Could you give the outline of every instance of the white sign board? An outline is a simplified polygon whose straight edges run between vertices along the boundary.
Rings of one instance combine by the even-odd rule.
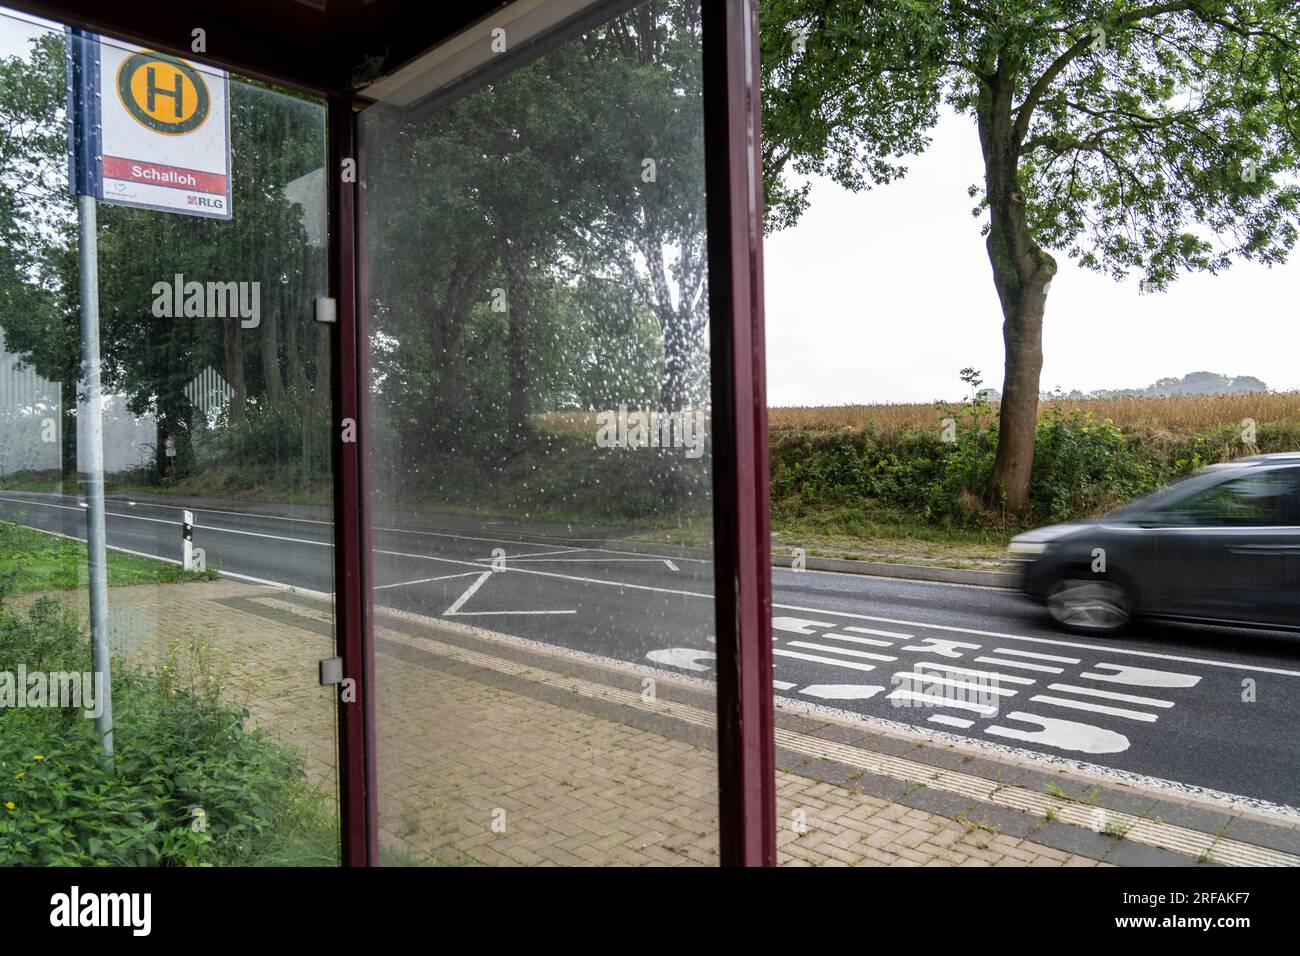
[[[124,46],[101,39],[99,76],[100,152],[98,197],[106,202],[224,219],[232,218],[231,196],[228,75],[166,54]]]

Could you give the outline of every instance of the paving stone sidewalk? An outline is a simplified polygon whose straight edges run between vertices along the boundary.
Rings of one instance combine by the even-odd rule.
[[[380,610],[376,624],[380,835],[384,858],[398,864],[641,865],[717,864],[716,764],[712,690],[701,684],[607,664],[463,626]],[[1300,831],[1295,824],[1070,776],[886,733],[869,725],[782,710],[778,711],[778,857],[783,866],[951,866],[1300,865]],[[334,788],[336,744],[332,691],[317,684],[317,662],[333,653],[331,605],[316,596],[222,579],[212,582],[118,588],[109,591],[115,641],[131,654],[159,654],[169,640],[204,639],[228,669],[231,689],[258,725],[274,730],[303,752],[316,785]],[[84,592],[66,593],[73,606],[84,604]]]

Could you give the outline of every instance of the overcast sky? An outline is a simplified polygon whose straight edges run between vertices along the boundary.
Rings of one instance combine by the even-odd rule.
[[[981,180],[981,161],[973,121],[951,113],[935,128],[932,147],[911,162],[905,179],[855,195],[826,180],[814,183],[810,207],[797,226],[766,239],[765,264],[769,404],[812,405],[875,402],[925,402],[964,395],[957,372],[968,365],[983,371],[986,384],[1001,389],[1003,368],[1000,312],[984,244],[966,187]],[[1056,254],[1060,269],[1050,288],[1045,324],[1042,387],[1086,390],[1145,386],[1160,378],[1201,370],[1259,377],[1274,389],[1300,389],[1300,251],[1287,265],[1271,269],[1239,261],[1225,273],[1183,275],[1164,293],[1139,296],[1137,275],[1122,283],[1077,267],[1064,253]]]
[[[765,248],[769,402],[773,405],[812,405],[880,402],[922,402],[963,397],[958,371],[968,365],[983,371],[986,385],[1002,387],[1001,318],[977,218],[971,217],[967,187],[981,179],[979,149],[972,120],[949,113],[934,130],[932,147],[909,163],[910,173],[899,182],[854,195],[825,180],[814,183],[810,208],[796,227],[768,237]],[[1261,378],[1273,389],[1300,389],[1300,253],[1287,266],[1271,269],[1240,261],[1224,274],[1183,276],[1165,293],[1139,296],[1136,275],[1123,283],[1078,268],[1063,254],[1056,255],[1061,268],[1050,289],[1045,326],[1042,388],[1082,389],[1142,387],[1160,378],[1202,370]],[[33,26],[0,17],[0,57],[24,50]]]

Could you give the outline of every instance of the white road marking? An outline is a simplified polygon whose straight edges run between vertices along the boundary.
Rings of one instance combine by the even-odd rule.
[[[790,641],[789,646],[846,655],[852,657],[889,662],[896,661],[898,657],[856,650],[848,648],[842,648],[816,643],[800,641]]]
[[[1064,692],[1155,707],[1171,708],[1175,705],[1173,701],[1107,691],[1067,684],[1055,684],[1049,684],[1047,689],[1060,692]]]
[[[773,629],[809,636],[816,634],[819,629],[834,626],[831,622],[822,622],[790,617],[778,616],[773,618],[772,623]]]
[[[968,710],[986,716],[994,716],[999,712],[996,706],[980,704],[973,702],[914,692],[909,690],[899,689],[889,694],[886,699],[913,702],[931,706],[955,708],[961,710]]]
[[[583,548],[566,548],[557,550],[538,552],[531,552],[523,554],[513,555],[506,555],[506,559],[533,559],[544,556],[579,553],[590,550]],[[481,561],[490,561],[494,559],[492,557],[475,559]]]
[[[990,678],[996,681],[1001,682],[1028,686],[1037,683],[1036,679],[1028,678],[969,668],[937,662],[918,661],[912,665],[918,670],[933,669],[954,673],[959,673],[977,677]]]
[[[829,639],[862,645],[884,647],[888,647],[892,646],[893,642],[831,633],[828,632],[821,635],[822,639]]]
[[[488,616],[509,615],[522,616],[545,615],[570,615],[578,613],[576,609],[566,610],[509,610],[487,611],[458,611],[455,616],[461,617],[468,616]]]
[[[487,571],[481,573],[477,579],[444,611],[444,615],[455,615],[466,602],[476,593],[486,580],[492,576],[493,572]]]
[[[1153,722],[1157,721],[1157,715],[1149,713],[1091,703],[1084,701],[1071,700],[1047,695],[1035,695],[1029,699],[1033,702],[1039,702],[1067,708],[1092,712],[1147,722]]]
[[[772,651],[774,655],[783,657],[833,665],[856,670],[867,671],[875,670],[875,665],[839,660],[777,648]]]
[[[710,670],[709,666],[699,663],[702,660],[716,660],[716,654],[712,651],[687,648],[669,648],[648,652],[646,657],[653,662],[692,671],[702,672]]]
[[[1019,650],[1003,648],[995,648],[994,653],[1039,660],[1051,661],[1076,665],[1081,663],[1081,659],[1061,656],[1044,654]]]
[[[957,658],[962,656],[960,649],[979,650],[983,645],[960,642],[938,638],[922,638],[920,644],[903,646],[902,650],[919,653],[933,653],[944,657]]]
[[[818,684],[804,687],[799,693],[820,699],[837,700],[846,700],[869,699],[886,689],[883,685],[841,684]]]
[[[1167,688],[1191,688],[1201,681],[1200,676],[1164,671],[1154,670],[1125,665],[1097,663],[1097,669],[1114,670],[1115,674],[1105,674],[1086,672],[1081,674],[1081,678],[1136,686]]]
[[[974,659],[978,663],[990,664],[1013,668],[1038,672],[1058,674],[1063,673],[1063,668],[1018,661],[1001,659],[992,657],[982,656]]]
[[[976,736],[963,735],[843,709],[799,697],[778,696],[777,705],[795,711],[828,717],[854,725],[864,724],[928,746],[938,742],[947,744],[959,751],[989,754],[998,758],[1022,761],[1049,770],[1060,770],[1173,795],[1179,798],[1211,801],[1231,811],[1245,810],[1266,814],[1291,822],[1300,822],[1300,808],[1275,803],[1265,800],[1137,773],[1060,754],[1003,744]],[[469,636],[591,663],[632,674],[661,677],[712,691],[716,686],[713,681],[617,658],[594,654],[491,630],[455,619],[436,617],[379,605],[379,613],[389,617],[432,624]]]
[[[441,576],[424,578],[384,585],[372,586],[375,591],[412,585],[447,580],[469,576],[473,576],[475,572],[464,572],[455,574]]]
[[[948,625],[934,624],[849,612],[774,603],[774,608],[930,629],[969,634],[1000,639],[1098,651],[1111,655],[1125,655],[1217,667],[1233,670],[1275,674],[1283,676],[1300,677],[1300,671],[1291,670],[1219,660],[1196,658],[1116,647],[1114,644],[1096,645],[1060,639],[1033,637],[997,631],[989,631]]]
[[[914,635],[906,633],[868,628],[856,626],[847,626],[846,629],[855,633],[870,634],[885,637],[890,637],[898,639],[911,639]]]
[[[773,679],[773,686],[775,690],[788,690],[796,687],[798,683]]]
[[[1019,691],[998,687],[990,683],[970,683],[929,673],[911,672],[895,672],[894,679],[913,679],[929,684],[935,684],[1001,696],[1015,696]]]
[[[941,714],[931,715],[928,719],[930,722],[962,729],[967,729],[975,725],[973,720]]]
[[[1102,651],[1112,655],[1124,655],[1193,664],[1256,673],[1267,673],[1300,678],[1300,671],[1234,662],[1119,648],[1112,644],[1098,645],[955,626],[912,621],[873,615],[797,605],[773,604],[774,608],[869,621],[1065,647]],[[560,574],[530,569],[517,569],[515,573],[533,574],[578,582],[713,600],[713,594]],[[421,554],[375,549],[378,554],[479,567],[475,562]],[[374,530],[501,543],[513,543],[499,539],[404,529],[378,528]],[[246,534],[289,542],[332,547],[332,542],[323,542],[215,528],[204,526],[206,530]],[[321,524],[333,523],[241,512],[223,512],[212,509],[200,509],[212,513],[221,513],[274,520],[288,520]],[[169,524],[174,522],[115,513],[111,516]],[[32,499],[0,496],[0,500],[8,500],[20,504],[32,504]],[[62,506],[36,501],[37,506],[75,510]],[[184,510],[174,506],[149,503],[150,507]],[[285,586],[282,582],[251,579],[263,583]],[[638,552],[624,552],[605,549],[612,553],[636,554]],[[708,564],[707,559],[685,559]],[[233,573],[222,571],[224,576],[239,577]],[[141,554],[145,557],[158,558],[154,555]]]
[[[1013,712],[1004,717],[1008,720],[1021,721],[1037,725],[1039,729],[1032,731],[998,725],[991,726],[985,730],[990,735],[1040,744],[1058,749],[1093,754],[1119,753],[1127,750],[1130,745],[1129,739],[1122,734],[1092,725],[1054,718],[1043,717],[1023,712]]]

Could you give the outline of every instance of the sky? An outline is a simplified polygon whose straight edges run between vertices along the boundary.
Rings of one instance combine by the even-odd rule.
[[[856,195],[827,180],[814,180],[810,206],[796,226],[766,237],[765,249],[768,397],[773,406],[960,400],[966,393],[958,372],[968,365],[982,371],[985,385],[1001,389],[1003,364],[1000,313],[982,237],[966,189],[983,175],[972,119],[951,113],[942,116],[926,152],[908,161],[906,178]],[[1122,283],[1077,267],[1063,252],[1055,254],[1060,267],[1049,294],[1044,333],[1043,389],[1135,388],[1197,370],[1258,377],[1275,390],[1300,389],[1300,252],[1287,265],[1271,268],[1238,261],[1226,273],[1182,275],[1165,293],[1139,295],[1137,275]],[[21,52],[37,27],[0,16],[0,57]]]
[[[950,112],[939,121],[928,151],[909,161],[906,178],[856,195],[827,180],[814,180],[810,206],[796,226],[767,237],[764,250],[768,396],[772,406],[931,401],[964,397],[958,371],[969,366],[982,371],[986,386],[1002,388],[1001,314],[984,245],[966,188],[982,179],[982,164],[973,120]],[[1064,252],[1054,253],[1060,268],[1050,287],[1044,329],[1043,389],[1135,388],[1198,370],[1258,377],[1275,390],[1300,388],[1300,248],[1285,266],[1269,268],[1238,260],[1226,273],[1182,275],[1164,294],[1139,294],[1137,274],[1123,282],[1077,267]]]

